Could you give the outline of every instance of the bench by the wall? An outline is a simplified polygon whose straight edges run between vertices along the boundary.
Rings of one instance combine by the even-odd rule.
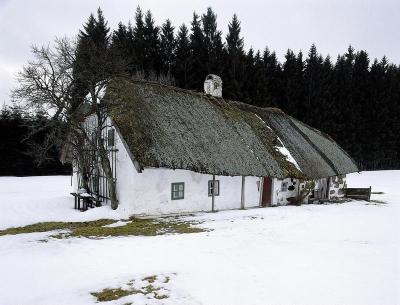
[[[371,193],[371,186],[368,188],[346,188],[344,189],[345,197],[355,199],[365,200],[370,201]]]

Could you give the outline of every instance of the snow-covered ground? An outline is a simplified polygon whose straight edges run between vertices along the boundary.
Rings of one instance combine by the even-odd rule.
[[[253,304],[356,305],[386,305],[400,304],[400,171],[381,171],[348,175],[348,186],[372,186],[374,191],[381,191],[386,194],[373,195],[372,199],[383,200],[388,204],[368,204],[364,202],[353,202],[337,205],[307,205],[199,214],[188,219],[204,220],[203,226],[214,230],[209,232],[190,234],[147,237],[116,237],[97,240],[81,238],[42,241],[49,233],[35,233],[0,237],[0,305],[93,304],[97,301],[90,293],[108,287],[120,287],[133,280],[139,285],[146,276],[157,275],[161,278],[170,277],[170,282],[156,281],[170,298],[146,300],[146,296],[139,294],[103,304],[167,304],[249,305]],[[126,217],[104,207],[81,213],[72,209],[72,197],[68,194],[69,177],[30,177],[24,178],[0,177],[0,228],[24,225],[41,221],[58,220],[78,221],[100,218],[121,218]]]

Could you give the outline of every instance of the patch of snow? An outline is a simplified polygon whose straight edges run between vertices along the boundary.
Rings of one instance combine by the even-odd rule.
[[[275,146],[275,147],[280,153],[286,157],[287,161],[291,163],[292,163],[300,172],[301,170],[297,162],[291,154],[289,150],[285,147],[283,143],[278,136],[278,141],[280,142],[281,146]]]
[[[70,176],[42,176],[38,177],[0,177],[0,230],[14,226],[23,226],[35,223],[49,221],[88,221],[102,218],[121,219],[125,219],[129,217],[122,209],[112,210],[109,205],[94,208],[84,212],[79,211],[74,209],[74,197],[71,195]]]
[[[281,141],[279,137],[277,137],[279,142],[280,142],[281,146],[277,146],[275,147],[280,153],[286,157],[287,161],[291,163],[300,171],[302,171],[301,170],[297,162],[293,157],[290,152],[284,145],[282,141]],[[256,114],[255,115],[258,119],[262,121],[265,126],[272,131],[272,130],[264,121],[261,117]],[[275,132],[274,133],[275,135]]]
[[[124,226],[130,222],[131,221],[120,221],[122,220],[118,221],[117,222],[102,226],[105,227],[119,227]]]
[[[40,242],[48,233],[35,233],[0,237],[0,304],[49,305],[81,305],[96,304],[95,298],[89,294],[107,287],[119,287],[134,279],[141,285],[140,280],[149,275],[161,275],[176,274],[165,288],[169,290],[169,298],[160,300],[149,299],[145,296],[137,296],[134,304],[237,305],[263,305],[267,304],[316,305],[326,304],[345,305],[385,305],[400,304],[400,264],[399,260],[400,244],[398,233],[400,229],[400,171],[382,171],[348,175],[347,182],[349,187],[372,186],[373,191],[383,191],[384,195],[373,195],[373,199],[385,199],[388,204],[370,205],[360,200],[342,204],[292,206],[195,214],[181,219],[202,221],[201,226],[215,230],[209,232],[155,236],[111,237],[97,240],[81,238],[61,240],[51,239],[47,242]],[[0,225],[4,227],[46,220],[61,219],[75,221],[89,217],[108,218],[117,215],[108,207],[96,208],[84,213],[73,211],[73,200],[66,187],[69,177],[32,177],[22,178],[0,177]],[[106,303],[124,305],[124,298]]]

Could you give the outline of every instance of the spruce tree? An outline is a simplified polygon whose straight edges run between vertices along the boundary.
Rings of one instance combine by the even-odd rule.
[[[299,115],[306,118],[306,122],[312,126],[319,125],[321,121],[321,114],[324,110],[323,102],[321,98],[322,94],[322,71],[323,59],[318,53],[315,44],[312,44],[305,62],[304,76],[305,92],[305,102]]]
[[[304,65],[301,52],[296,56],[293,51],[289,49],[285,56],[285,61],[283,65],[282,74],[282,79],[283,101],[280,107],[289,114],[302,120],[304,119],[299,115],[304,112],[304,80],[303,75]]]
[[[202,15],[201,19],[204,39],[204,44],[206,52],[205,63],[207,68],[207,72],[219,75],[221,75],[223,63],[222,61],[223,57],[223,52],[222,33],[217,28],[217,15],[213,11],[211,7],[208,7],[206,13]]]
[[[281,81],[282,74],[281,67],[277,59],[275,52],[271,52],[267,47],[263,52],[264,74],[265,72],[264,78],[264,82],[263,86],[265,87],[264,95],[264,106],[275,107],[279,106],[282,100],[281,95],[282,97],[282,79]]]
[[[95,86],[97,82],[112,75],[115,67],[109,50],[110,40],[109,29],[106,21],[100,8],[97,10],[97,17],[96,19],[92,13],[89,17],[88,20],[81,31],[79,32],[75,63],[73,69],[73,74],[75,81],[74,96],[73,98],[75,106],[70,109],[72,111],[82,103],[89,90]]]
[[[182,24],[179,28],[176,40],[175,59],[175,63],[173,67],[173,73],[177,86],[184,88],[189,88],[188,77],[190,72],[189,68],[191,52],[190,51],[190,43],[188,34],[188,30],[185,24]]]
[[[203,91],[203,85],[204,79],[208,72],[207,67],[205,64],[207,61],[207,50],[205,46],[205,38],[202,30],[200,21],[199,16],[195,13],[193,13],[193,18],[191,23],[190,46],[190,60],[188,80],[188,87],[199,91]]]
[[[126,27],[125,25],[120,22],[118,26],[118,29],[113,32],[112,37],[112,42],[110,47],[110,51],[113,59],[116,63],[124,66],[126,71],[130,74],[132,74],[134,69],[135,61],[135,57],[133,45],[133,37],[132,28],[130,24]]]
[[[149,9],[145,14],[144,21],[144,36],[143,34],[144,42],[144,67],[145,75],[153,78],[158,76],[160,72],[160,62],[161,62],[159,54],[159,48],[160,44],[159,37],[159,28],[155,25],[154,20]]]
[[[244,75],[243,76],[244,68],[244,61],[245,57],[243,37],[240,37],[241,26],[240,28],[240,22],[235,13],[232,19],[228,26],[228,33],[226,37],[226,44],[225,46],[226,52],[223,74],[223,79],[224,83],[223,90],[223,95],[230,98],[234,99],[238,99],[243,85]]]
[[[145,30],[143,18],[143,14],[141,8],[138,6],[135,13],[135,21],[133,29],[133,52],[135,55],[134,69],[136,74],[144,74],[145,66],[145,44],[144,34]]]
[[[166,75],[170,75],[172,67],[174,63],[175,57],[175,49],[176,43],[174,33],[174,28],[171,23],[171,22],[168,18],[161,28],[160,43],[160,52],[161,68],[161,72]]]

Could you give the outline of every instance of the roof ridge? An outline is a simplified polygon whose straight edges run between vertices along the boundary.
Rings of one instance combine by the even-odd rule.
[[[212,100],[223,101],[229,104],[241,104],[251,108],[277,113],[281,113],[287,115],[284,111],[279,108],[275,107],[261,107],[249,104],[239,101],[227,99],[223,97],[217,97],[206,93],[184,88],[178,87],[173,85],[165,84],[159,82],[147,80],[131,78],[124,78],[128,81],[135,83],[154,85],[176,91],[199,96]]]

